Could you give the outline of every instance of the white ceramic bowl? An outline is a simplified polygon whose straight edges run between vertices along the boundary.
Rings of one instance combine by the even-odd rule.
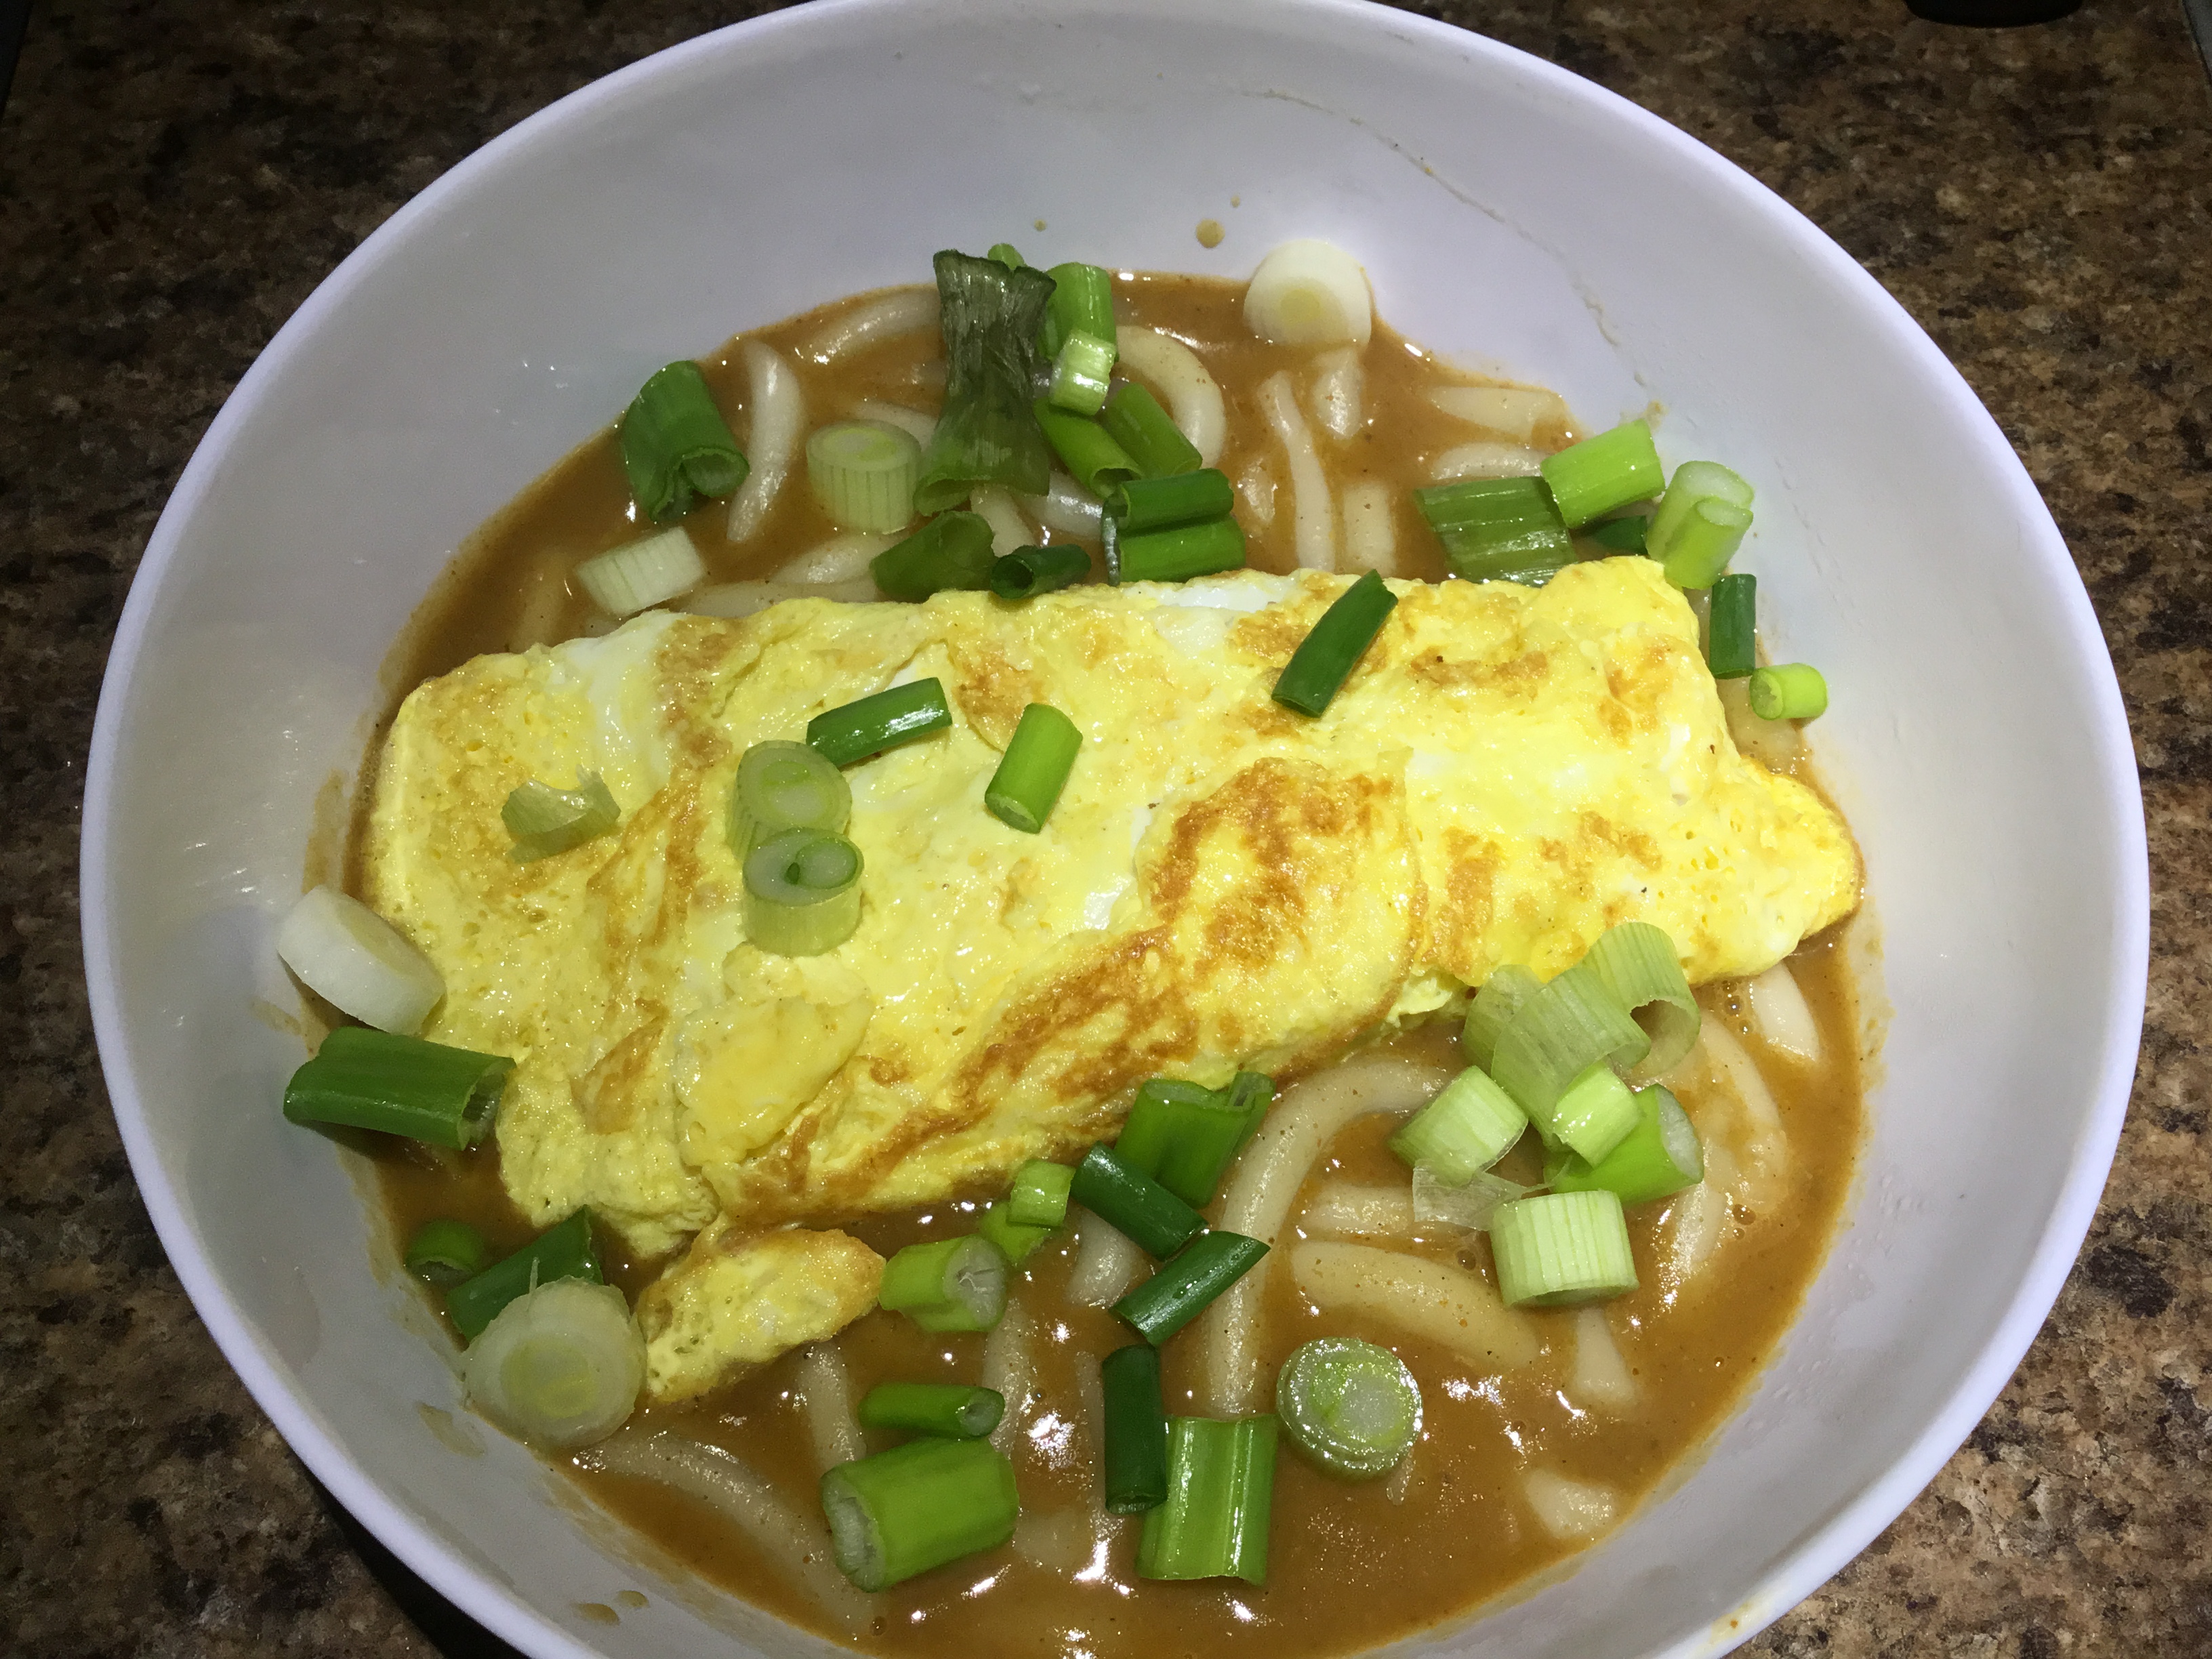
[[[84,926],[93,1007],[114,1106],[146,1200],[174,1266],[226,1354],[307,1466],[413,1568],[500,1635],[534,1656],[724,1654],[819,1646],[722,1599],[665,1583],[524,1451],[493,1435],[464,1455],[416,1408],[456,1407],[457,1387],[410,1289],[373,1251],[356,1176],[276,1109],[301,1048],[253,1010],[291,1000],[270,942],[300,878],[319,790],[357,764],[387,646],[465,532],[619,410],[649,368],[844,292],[917,278],[935,248],[1016,240],[1031,257],[1241,275],[1276,240],[1318,234],[1358,252],[1388,318],[1414,337],[1556,386],[1598,424],[1660,401],[1664,453],[1724,457],[1761,489],[1751,551],[1778,654],[1821,664],[1836,693],[1818,747],[1865,852],[1895,1008],[1851,1217],[1778,1361],[1692,1476],[1547,1589],[1437,1639],[1455,1655],[1595,1658],[1723,1652],[1847,1562],[1931,1477],[2002,1387],[2051,1305],[2091,1217],[2130,1086],[2147,962],[2146,864],[2133,753],[2100,631],[2059,534],[1998,429],[1928,338],[1851,260],[1787,205],[1707,149],[1616,97],[1530,58],[1414,16],[1328,1],[833,0],[702,38],[593,85],[501,137],[394,216],[325,283],[276,338],[212,425],[156,529],[125,611],[98,716],[83,834]],[[652,1600],[611,1629],[574,1610],[633,1586]],[[1210,252],[1193,235],[1206,216],[1229,230]]]

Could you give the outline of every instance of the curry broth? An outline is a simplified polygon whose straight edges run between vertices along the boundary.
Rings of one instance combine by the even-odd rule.
[[[1037,1399],[1013,1445],[1024,1515],[1015,1544],[893,1587],[861,1645],[886,1653],[965,1658],[978,1644],[1095,1656],[1258,1651],[1281,1659],[1374,1646],[1459,1614],[1583,1547],[1550,1536],[1522,1498],[1522,1474],[1534,1467],[1613,1487],[1625,1515],[1717,1425],[1773,1352],[1820,1263],[1848,1191],[1861,1122],[1857,1017],[1843,951],[1832,932],[1802,945],[1792,961],[1824,1040],[1818,1067],[1761,1044],[1732,984],[1705,988],[1705,1014],[1740,1034],[1778,1100],[1790,1149],[1785,1195],[1754,1214],[1734,1206],[1711,1262],[1680,1293],[1653,1267],[1673,1206],[1646,1205],[1628,1218],[1643,1288],[1605,1307],[1640,1397],[1622,1416],[1573,1403],[1564,1387],[1574,1313],[1535,1312],[1547,1352],[1523,1370],[1488,1377],[1455,1354],[1355,1317],[1316,1312],[1276,1267],[1318,1183],[1404,1182],[1405,1169],[1382,1145],[1392,1121],[1362,1118],[1340,1134],[1308,1181],[1267,1272],[1266,1370],[1316,1334],[1362,1334],[1401,1353],[1423,1388],[1424,1432],[1401,1476],[1354,1486],[1319,1474],[1285,1442],[1277,1468],[1268,1583],[1142,1583],[1133,1577],[1136,1519],[1117,1522],[1103,1554],[1092,1547],[1096,1458],[1079,1367],[1132,1339],[1119,1320],[1066,1297],[1073,1244],[1058,1234],[1016,1272],[1010,1309],[1035,1323]],[[393,697],[477,654],[570,638],[604,627],[570,573],[581,559],[640,536],[611,428],[564,459],[473,537],[418,614],[386,667]],[[1432,406],[1425,389],[1456,376],[1379,323],[1364,359],[1365,428],[1347,441],[1311,428],[1335,489],[1364,477],[1390,487],[1397,576],[1442,579],[1441,554],[1409,502],[1435,454],[1480,432]],[[1206,279],[1123,274],[1115,280],[1121,319],[1168,330],[1196,349],[1225,394],[1230,434],[1218,465],[1233,479],[1275,447],[1255,395],[1268,374],[1310,369],[1311,354],[1255,340],[1242,322],[1242,287]],[[572,1468],[594,1498],[707,1577],[832,1640],[846,1638],[732,1524],[702,1504],[647,1481]],[[933,330],[890,340],[825,368],[801,349],[855,301],[844,301],[748,337],[778,347],[796,367],[811,426],[848,416],[866,399],[934,411],[941,395],[940,349]],[[641,1415],[730,1448],[809,1508],[820,1472],[786,1357],[701,1402]],[[495,1147],[462,1158],[389,1144],[379,1165],[390,1222],[401,1242],[434,1215],[471,1219],[501,1254],[532,1236],[499,1182]],[[760,580],[836,533],[795,468],[760,534],[741,549],[723,540],[724,502],[704,503],[686,524],[714,581]],[[865,1318],[839,1336],[857,1396],[880,1379],[976,1381],[985,1337],[928,1335],[904,1318]],[[962,1200],[843,1224],[878,1251],[971,1229],[981,1202]],[[1277,510],[1263,526],[1238,502],[1254,568],[1295,568],[1289,488],[1279,468]],[[1164,1348],[1168,1410],[1198,1413],[1194,1342]],[[734,340],[702,365],[725,409],[743,408],[744,362]],[[1424,1237],[1413,1250],[1490,1276],[1487,1243]],[[663,1264],[628,1259],[603,1235],[610,1278],[634,1298]],[[1431,1023],[1391,1040],[1432,1050],[1454,1047],[1450,1027]],[[1703,1132],[1707,1102],[1691,1086],[1682,1103]],[[1575,435],[1564,428],[1537,434],[1537,447],[1557,448]],[[359,817],[348,874],[358,875]]]

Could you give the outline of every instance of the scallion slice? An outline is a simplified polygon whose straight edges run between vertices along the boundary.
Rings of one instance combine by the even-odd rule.
[[[1046,399],[1054,408],[1085,416],[1097,415],[1107,399],[1111,373],[1117,356],[1113,340],[1079,331],[1067,335],[1057,349]]]
[[[994,561],[987,580],[991,591],[1001,599],[1018,602],[1081,581],[1091,571],[1090,555],[1080,547],[1059,543],[1049,547],[1032,546],[1020,548]]]
[[[1708,663],[1715,679],[1745,678],[1756,670],[1755,575],[1737,572],[1717,577],[1711,585],[1709,617]]]
[[[585,1445],[613,1433],[633,1411],[646,1374],[646,1346],[622,1292],[614,1286],[562,1277],[538,1284],[505,1305],[471,1344],[463,1359],[463,1379],[471,1402],[494,1422],[533,1444],[562,1449]]]
[[[580,773],[575,788],[564,791],[533,778],[511,792],[501,807],[501,820],[514,841],[508,855],[516,862],[529,862],[564,852],[611,831],[619,821],[619,809],[599,773]]]
[[[1105,500],[1104,510],[1124,534],[1136,534],[1221,518],[1234,511],[1234,486],[1218,469],[1206,468],[1161,477],[1133,479],[1124,483]]]
[[[1100,418],[1103,428],[1136,465],[1144,478],[1159,478],[1194,471],[1204,464],[1200,452],[1176,424],[1150,391],[1135,382],[1123,381],[1109,396]]]
[[[558,1279],[576,1279],[596,1284],[605,1282],[592,1235],[591,1212],[584,1206],[550,1228],[531,1243],[453,1287],[447,1294],[447,1312],[464,1338],[473,1342],[504,1308],[534,1288]]]
[[[1442,543],[1453,574],[1469,580],[1510,580],[1539,586],[1575,558],[1571,539],[1547,488],[1536,478],[1466,479],[1413,491],[1415,504]]]
[[[1761,719],[1769,720],[1814,719],[1825,712],[1829,699],[1825,680],[1818,670],[1807,664],[1790,664],[1756,670],[1748,678],[1747,696],[1753,712]]]
[[[1277,1413],[1290,1439],[1327,1473],[1353,1480],[1372,1479],[1386,1473],[1399,1462],[1418,1438],[1423,1415],[1419,1387],[1404,1362],[1389,1350],[1358,1339],[1332,1337],[1310,1340],[1294,1350],[1278,1373],[1275,1394]]]
[[[1110,523],[1107,525],[1115,557],[1109,561],[1109,572],[1115,581],[1182,581],[1244,566],[1247,543],[1242,528],[1232,517],[1144,534],[1118,535]]]
[[[1158,1259],[1170,1257],[1204,1231],[1204,1220],[1188,1203],[1117,1155],[1115,1150],[1101,1144],[1092,1147],[1075,1170],[1071,1186],[1072,1198]]]
[[[379,1030],[403,1036],[417,1030],[446,992],[441,975],[424,953],[392,924],[356,900],[333,888],[318,884],[295,902],[278,929],[275,945],[280,959],[310,990],[346,1014]]]
[[[821,1480],[820,1494],[837,1566],[856,1587],[871,1594],[971,1553],[1002,1546],[1012,1537],[1020,1509],[1012,1463],[985,1439],[945,1439],[921,1438],[874,1455],[835,1466]]]
[[[988,1435],[1002,1419],[1006,1404],[1003,1395],[991,1389],[960,1384],[892,1382],[874,1385],[861,1400],[856,1416],[862,1428],[908,1431],[947,1439],[976,1439]]]
[[[1002,242],[990,246],[986,257],[1012,270],[1018,270],[1024,268],[1026,263],[1018,248],[1008,243]]]
[[[819,830],[790,830],[766,838],[753,847],[744,860],[744,922],[748,939],[764,951],[791,957],[824,954],[844,942],[857,927],[862,900],[859,880],[865,862],[857,846],[842,836]]]
[[[1590,1190],[1536,1195],[1501,1206],[1492,1217],[1490,1235],[1502,1300],[1509,1306],[1559,1307],[1610,1298],[1634,1290],[1638,1283],[1620,1199],[1609,1190]]]
[[[685,529],[679,525],[646,538],[583,561],[574,570],[577,580],[601,610],[621,619],[688,592],[705,580],[706,568]]]
[[[1370,569],[1338,596],[1303,640],[1279,676],[1271,695],[1273,700],[1314,717],[1322,715],[1398,603],[1379,573]],[[1125,539],[1123,554],[1126,571],[1127,544]]]
[[[1099,421],[1055,408],[1046,399],[1037,399],[1034,406],[1034,414],[1050,447],[1076,480],[1092,495],[1103,498],[1120,485],[1139,474],[1138,464]]]
[[[682,361],[668,364],[651,376],[637,393],[621,422],[621,452],[633,497],[653,523],[667,523],[686,515],[699,499],[727,496],[742,484],[750,469],[696,362]]]
[[[1257,1073],[1239,1073],[1225,1089],[1215,1090],[1180,1079],[1152,1079],[1140,1086],[1114,1148],[1116,1157],[1150,1176],[1194,1208],[1210,1203],[1230,1163],[1256,1129],[1274,1095],[1273,1080]]]
[[[1168,1419],[1168,1471],[1166,1499],[1146,1513],[1138,1552],[1137,1575],[1152,1580],[1185,1580],[1231,1576],[1257,1585],[1265,1583],[1278,1423],[1273,1415],[1226,1420],[1181,1417]]]
[[[981,589],[988,586],[994,557],[990,525],[979,514],[963,510],[942,512],[870,562],[870,573],[878,590],[892,600],[920,601],[939,591]]]
[[[1615,509],[1660,495],[1665,477],[1646,421],[1638,417],[1547,457],[1540,470],[1566,526],[1576,528]]]
[[[1512,1098],[1480,1067],[1469,1066],[1390,1138],[1388,1146],[1408,1167],[1427,1165],[1455,1186],[1495,1164],[1518,1141],[1528,1126],[1528,1116]]]
[[[733,785],[727,832],[728,844],[741,860],[763,841],[789,830],[804,829],[842,835],[850,820],[851,791],[841,770],[815,748],[805,743],[780,740],[753,744],[742,756]]]
[[[489,1247],[482,1233],[468,1223],[441,1217],[424,1223],[416,1232],[405,1250],[404,1261],[408,1270],[441,1289],[454,1286],[484,1269],[489,1259]]]
[[[1583,962],[1650,1038],[1650,1048],[1638,1063],[1643,1075],[1662,1076],[1686,1058],[1696,1043],[1702,1018],[1674,945],[1667,932],[1649,922],[1630,921],[1610,927],[1586,951]]]
[[[1262,1242],[1231,1232],[1208,1230],[1158,1268],[1152,1276],[1115,1303],[1112,1310],[1157,1346],[1182,1328],[1266,1255],[1269,1247]]]
[[[1018,1169],[1006,1204],[1011,1220],[1024,1225],[1057,1228],[1065,1223],[1074,1174],[1073,1166],[1040,1159],[1031,1159]]]
[[[933,1332],[981,1331],[993,1328],[1004,1313],[1007,1293],[1008,1261],[997,1247],[984,1238],[971,1236],[908,1246],[893,1255],[886,1265],[878,1295],[880,1307],[905,1313],[924,1329]]]
[[[975,1234],[997,1247],[1011,1265],[1020,1266],[1050,1235],[1054,1228],[1016,1222],[1004,1201],[988,1206],[977,1220]]]
[[[1114,1351],[1103,1360],[1104,1505],[1110,1514],[1133,1514],[1152,1510],[1164,1502],[1168,1495],[1168,1431],[1161,1389],[1160,1358],[1158,1349],[1148,1344],[1136,1344]]]
[[[290,1121],[374,1130],[459,1151],[477,1145],[490,1128],[513,1060],[359,1026],[343,1026],[327,1034],[315,1055],[297,1069],[287,1085],[283,1113]]]
[[[1613,554],[1641,554],[1645,552],[1649,518],[1640,514],[1610,520],[1585,527],[1584,534]]]
[[[1571,967],[1531,994],[1498,1039],[1489,1073],[1528,1114],[1549,1145],[1553,1139],[1550,1124],[1553,1107],[1566,1088],[1594,1065],[1633,1066],[1648,1053],[1650,1040],[1587,961]]]
[[[1528,1195],[1534,1188],[1508,1180],[1486,1170],[1462,1182],[1449,1182],[1427,1164],[1416,1165],[1411,1184],[1413,1217],[1417,1224],[1440,1224],[1470,1231],[1487,1231],[1498,1206]]]
[[[1750,524],[1753,492],[1750,484],[1730,469],[1716,463],[1692,460],[1677,466],[1646,532],[1646,552],[1664,565],[1668,580],[1679,588],[1706,588],[1723,571]]]
[[[1096,265],[1071,262],[1054,266],[1047,272],[1055,284],[1047,311],[1041,343],[1045,356],[1054,356],[1067,337],[1081,332],[1109,342],[1117,337],[1109,272]]]
[[[1540,988],[1541,981],[1525,966],[1507,963],[1495,970],[1470,1001],[1461,1038],[1465,1054],[1475,1065],[1487,1070],[1492,1064],[1498,1038],[1529,996]]]
[[[1040,833],[1066,785],[1082,742],[1081,732],[1066,715],[1047,703],[1027,704],[984,794],[985,804],[992,814],[1017,831],[1033,835]]]
[[[805,447],[808,477],[812,493],[834,523],[850,530],[882,532],[901,529],[912,520],[921,450],[914,435],[890,426],[863,421],[849,421],[823,427],[810,435]]]
[[[836,765],[843,767],[950,727],[951,712],[940,679],[932,677],[897,685],[816,715],[807,727],[806,742]]]
[[[944,408],[921,459],[915,499],[915,510],[930,514],[958,506],[978,483],[996,483],[1024,494],[1041,494],[1049,486],[1049,454],[1031,410],[1032,387],[1042,365],[1036,338],[1054,286],[1045,273],[947,250],[934,256],[948,372]]]
[[[1546,1159],[1545,1182],[1556,1193],[1602,1188],[1613,1192],[1625,1206],[1652,1201],[1686,1189],[1703,1180],[1704,1164],[1700,1142],[1686,1113],[1670,1091],[1656,1085],[1638,1091],[1638,1121],[1635,1128],[1602,1161],[1594,1164],[1563,1149]]]
[[[1564,1147],[1595,1164],[1609,1155],[1635,1128],[1638,1114],[1632,1092],[1609,1065],[1601,1060],[1587,1068],[1565,1088],[1539,1127],[1547,1146]]]

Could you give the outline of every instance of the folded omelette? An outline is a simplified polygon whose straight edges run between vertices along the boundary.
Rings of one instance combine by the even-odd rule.
[[[496,1129],[504,1182],[516,1203],[541,1226],[587,1202],[642,1254],[695,1243],[641,1304],[657,1397],[677,1397],[848,1322],[873,1300],[873,1254],[841,1233],[770,1231],[1000,1189],[1025,1158],[1071,1158],[1115,1132],[1136,1084],[1160,1074],[1218,1083],[1241,1066],[1285,1079],[1327,1063],[1366,1031],[1438,1007],[1507,962],[1554,975],[1614,922],[1640,918],[1668,931],[1692,981],[1760,972],[1856,903],[1859,864],[1845,823],[1809,789],[1735,752],[1686,601],[1646,558],[1574,564],[1546,585],[1391,582],[1400,603],[1326,713],[1310,719],[1269,699],[1276,673],[1349,577],[1245,572],[1184,584],[1071,588],[1018,605],[953,592],[918,605],[789,601],[740,622],[649,612],[604,638],[477,659],[407,698],[386,742],[367,836],[364,900],[414,939],[444,975],[448,994],[422,1035],[516,1060]],[[802,737],[811,717],[895,684],[934,675],[948,692],[953,729],[849,769],[865,897],[858,931],[827,956],[779,958],[745,943],[739,862],[726,837],[735,767],[749,744]],[[1070,782],[1041,835],[1019,834],[984,809],[983,790],[1025,704],[1063,710],[1085,738]],[[623,810],[616,832],[550,859],[516,863],[500,807],[527,780],[566,787],[597,770]]]

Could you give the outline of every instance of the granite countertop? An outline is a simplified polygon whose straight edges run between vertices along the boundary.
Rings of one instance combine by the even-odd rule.
[[[138,1200],[106,1103],[88,1019],[75,905],[80,778],[106,652],[133,568],[166,495],[220,403],[278,325],[362,236],[441,171],[521,118],[606,71],[757,9],[681,0],[40,0],[0,133],[0,1629],[21,1656],[476,1653],[489,1650],[325,1499],[220,1358],[172,1273]],[[2049,27],[1987,33],[1916,21],[1899,0],[1692,0],[1666,8],[1579,0],[1424,7],[1591,76],[1705,139],[1804,210],[1888,288],[1960,366],[2015,445],[2070,543],[2118,665],[2142,765],[2154,890],[2150,994],[2134,1107],[2086,1250],[2020,1374],[1927,1492],[1860,1559],[1745,1650],[1772,1656],[2212,1654],[2212,1236],[2205,1102],[2212,1073],[2212,603],[2205,518],[2212,472],[2212,100],[2176,0],[2097,0]]]

